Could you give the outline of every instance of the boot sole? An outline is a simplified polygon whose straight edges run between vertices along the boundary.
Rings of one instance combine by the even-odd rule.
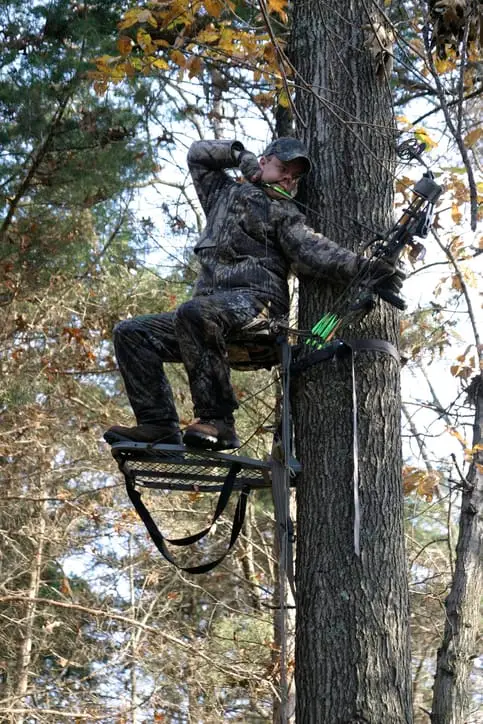
[[[192,433],[184,433],[183,441],[186,446],[201,449],[217,451],[241,448],[241,443],[239,439],[235,438],[231,440],[219,440],[215,437],[199,433],[194,432]]]
[[[159,438],[155,440],[137,439],[120,434],[107,431],[103,436],[106,442],[111,445],[120,442],[133,442],[150,444],[182,445],[181,435],[175,438],[164,437],[166,438]]]

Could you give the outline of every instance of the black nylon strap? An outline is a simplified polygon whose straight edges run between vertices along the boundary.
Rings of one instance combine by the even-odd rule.
[[[243,486],[239,496],[235,512],[229,544],[225,552],[218,558],[208,563],[195,566],[180,566],[173,557],[167,548],[166,543],[177,546],[189,545],[198,541],[208,534],[214,524],[221,515],[225,509],[233,489],[237,474],[243,468],[239,462],[234,462],[231,466],[223,485],[212,520],[209,526],[196,534],[182,538],[174,539],[165,538],[162,534],[142,500],[140,492],[135,488],[135,482],[132,475],[128,472],[124,471],[127,493],[133,505],[144,524],[153,542],[166,560],[179,569],[191,574],[200,574],[210,571],[224,559],[235,543],[242,528],[245,516],[248,496],[250,489],[249,485]]]
[[[344,344],[356,352],[361,351],[372,351],[385,353],[390,355],[400,364],[400,356],[396,347],[391,343],[385,340],[370,338],[372,339],[346,339],[342,340]]]
[[[291,364],[291,374],[295,376],[318,363],[349,352],[370,351],[380,352],[391,355],[399,364],[400,360],[399,352],[393,344],[387,341],[378,339],[346,339],[348,340],[337,339],[310,353],[301,358]],[[306,344],[298,348],[308,349]]]

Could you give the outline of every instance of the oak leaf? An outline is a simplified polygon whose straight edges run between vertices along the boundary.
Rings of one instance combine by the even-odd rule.
[[[452,205],[451,210],[451,215],[452,221],[456,224],[460,224],[462,220],[462,214],[460,210],[459,204],[458,204],[454,202]]]
[[[128,55],[130,52],[133,44],[131,38],[127,36],[120,36],[117,41],[117,45],[118,49],[122,56]]]
[[[470,148],[476,144],[479,139],[483,136],[483,128],[478,128],[471,131],[465,136],[464,141],[465,145]]]
[[[205,0],[204,4],[208,14],[216,18],[220,16],[224,9],[224,2],[221,0]]]

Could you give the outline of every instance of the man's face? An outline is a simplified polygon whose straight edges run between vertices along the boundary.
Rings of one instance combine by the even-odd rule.
[[[298,182],[300,178],[306,171],[306,165],[301,157],[290,161],[283,161],[279,159],[274,155],[266,156],[261,156],[259,163],[261,170],[261,175],[260,180],[264,183],[273,184],[277,184],[290,194],[294,195],[297,189]]]

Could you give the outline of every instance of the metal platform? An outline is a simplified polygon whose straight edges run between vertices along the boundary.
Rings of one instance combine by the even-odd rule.
[[[234,462],[241,464],[241,469],[236,478],[233,489],[240,490],[248,486],[252,489],[270,488],[272,484],[271,475],[272,464],[270,460],[263,461],[250,458],[236,453],[232,454],[188,448],[183,445],[171,445],[140,443],[126,441],[115,443],[111,446],[112,454],[124,475],[130,478],[131,483],[141,488],[208,493],[221,492],[228,472]],[[297,475],[300,471],[300,464],[294,458],[291,462],[291,484],[295,485]]]

